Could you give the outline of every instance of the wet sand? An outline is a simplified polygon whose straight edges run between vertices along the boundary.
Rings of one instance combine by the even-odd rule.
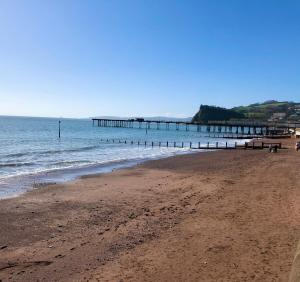
[[[289,148],[272,155],[266,150],[251,150],[221,151],[179,156],[150,162],[128,169],[124,169],[107,174],[87,177],[61,185],[52,185],[29,192],[19,197],[0,201],[0,280],[5,281],[287,281],[296,247],[300,236],[300,154]]]

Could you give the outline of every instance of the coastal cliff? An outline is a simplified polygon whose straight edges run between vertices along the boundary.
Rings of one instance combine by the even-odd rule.
[[[206,105],[201,105],[199,110],[195,115],[192,120],[192,122],[203,122],[219,120],[242,119],[245,118],[244,114],[230,109],[227,109],[219,107]]]

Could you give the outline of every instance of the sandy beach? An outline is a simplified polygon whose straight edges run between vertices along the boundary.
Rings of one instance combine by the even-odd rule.
[[[291,149],[287,149],[271,155],[267,150],[242,150],[210,152],[179,156],[153,161],[128,169],[124,169],[107,174],[91,176],[61,185],[52,185],[37,189],[15,198],[0,200],[0,281],[287,281],[291,267],[295,250],[300,237],[300,176],[299,172],[300,154]]]

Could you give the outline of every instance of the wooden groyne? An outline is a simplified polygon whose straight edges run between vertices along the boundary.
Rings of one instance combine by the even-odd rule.
[[[203,136],[209,138],[213,138],[232,139],[255,139],[265,137],[269,139],[278,139],[289,138],[292,136],[285,134],[287,135],[271,134],[266,136],[258,135],[251,134],[251,135],[228,133],[214,133],[210,134]]]
[[[240,146],[235,142],[227,142],[223,143],[217,142],[189,142],[167,141],[157,141],[141,140],[135,141],[137,140],[110,139],[100,139],[100,142],[110,144],[120,144],[133,145],[147,147],[158,147],[171,148],[192,149],[211,149],[209,150],[218,149],[235,149]]]
[[[153,147],[176,148],[186,149],[201,150],[216,150],[221,149],[225,150],[230,149],[228,150],[237,149],[261,149],[273,147],[277,147],[279,149],[283,148],[280,142],[268,142],[256,141],[246,142],[243,144],[239,144],[236,142],[217,142],[219,141],[211,142],[189,142],[167,141],[160,141],[138,140],[116,139],[100,139],[100,143],[113,144],[119,144],[132,145],[146,147]]]
[[[273,147],[277,147],[278,149],[282,149],[282,143],[280,142],[269,142],[257,140],[253,140],[249,142],[245,142],[244,149],[261,149]]]

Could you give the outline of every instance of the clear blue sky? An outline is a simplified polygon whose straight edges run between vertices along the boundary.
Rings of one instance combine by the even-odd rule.
[[[201,104],[210,104],[228,107],[247,104],[271,99],[300,101],[300,0],[274,0],[180,0],[80,0],[0,0],[0,114],[9,115],[84,117],[99,115],[140,116],[164,115],[177,116],[192,116]]]

